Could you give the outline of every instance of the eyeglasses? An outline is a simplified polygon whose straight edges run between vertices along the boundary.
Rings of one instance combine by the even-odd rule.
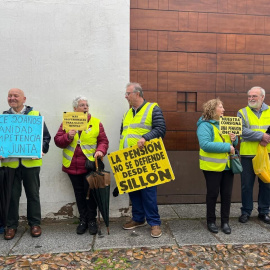
[[[89,107],[89,105],[87,104],[79,104],[78,107]]]
[[[125,92],[125,96],[128,96],[132,93],[136,93],[134,92]]]
[[[258,96],[256,95],[248,95],[249,100],[251,98],[258,98]]]

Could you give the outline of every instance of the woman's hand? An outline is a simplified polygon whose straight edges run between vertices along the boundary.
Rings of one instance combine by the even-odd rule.
[[[230,146],[230,154],[234,155],[235,153],[235,149],[231,144]]]
[[[236,139],[237,138],[235,134],[231,133],[229,133],[230,138],[233,143]]]
[[[104,156],[102,152],[101,151],[97,151],[94,156],[94,158],[102,158]]]
[[[73,140],[75,135],[76,135],[77,131],[75,130],[71,130],[68,132],[68,136],[69,140]]]

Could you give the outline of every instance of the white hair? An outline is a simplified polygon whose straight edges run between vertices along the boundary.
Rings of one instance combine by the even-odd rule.
[[[247,93],[249,94],[250,91],[256,89],[260,89],[261,93],[261,95],[265,97],[266,93],[265,95],[265,91],[262,87],[256,86],[255,86],[253,87],[249,90],[248,91]]]
[[[72,103],[73,107],[73,108],[77,108],[78,106],[79,101],[87,101],[88,104],[88,99],[85,97],[81,95],[80,95],[76,97],[75,97]]]

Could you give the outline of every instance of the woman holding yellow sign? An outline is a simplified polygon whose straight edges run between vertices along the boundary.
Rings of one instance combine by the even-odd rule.
[[[229,225],[229,219],[231,199],[234,175],[230,169],[229,164],[229,154],[235,154],[234,146],[236,146],[238,142],[237,136],[231,133],[228,135],[221,135],[219,128],[219,120],[221,116],[223,116],[225,109],[223,108],[223,104],[220,99],[211,99],[203,105],[203,112],[202,116],[197,123],[197,132],[200,148],[199,160],[200,162],[200,169],[202,169],[206,180],[207,193],[206,197],[207,215],[207,225],[209,232],[218,233],[218,228],[216,225],[216,217],[215,212],[216,204],[219,193],[221,198],[221,229],[226,234],[231,234],[231,229]]]
[[[62,123],[54,139],[56,146],[63,149],[63,163],[62,170],[67,173],[72,183],[75,195],[76,201],[80,216],[80,223],[77,228],[77,234],[84,234],[88,227],[90,235],[96,234],[98,229],[96,224],[97,206],[94,197],[90,195],[89,199],[86,199],[89,186],[85,176],[89,173],[86,168],[85,165],[87,159],[94,162],[96,158],[100,158],[106,155],[109,143],[104,129],[99,119],[95,118],[88,113],[89,108],[88,101],[85,97],[79,96],[73,100],[74,112],[83,112],[88,114],[88,122],[86,130],[79,131],[74,129],[68,130],[63,130]]]

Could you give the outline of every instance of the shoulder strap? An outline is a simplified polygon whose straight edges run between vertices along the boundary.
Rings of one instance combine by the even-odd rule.
[[[214,124],[210,123],[214,128],[218,130],[218,133],[221,138],[224,144],[225,140],[220,132]]]

